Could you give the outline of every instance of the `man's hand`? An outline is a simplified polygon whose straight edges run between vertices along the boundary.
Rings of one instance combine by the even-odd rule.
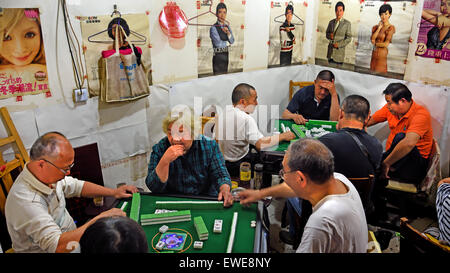
[[[134,193],[138,192],[138,188],[133,185],[124,185],[116,189],[114,196],[116,199],[132,197],[132,193]]]
[[[280,141],[288,141],[292,140],[296,138],[296,135],[291,131],[290,131],[280,134]]]
[[[292,119],[293,119],[296,124],[299,124],[304,125],[308,120],[303,117],[303,116],[299,114],[295,114]]]
[[[337,92],[335,86],[334,81],[320,80],[319,82],[319,86],[326,89],[330,92],[331,96],[337,95]]]
[[[390,169],[390,165],[389,165],[384,162],[382,162],[381,177],[382,178],[390,179],[388,178],[390,178],[388,174]]]
[[[333,47],[337,49],[338,48],[338,44],[337,43],[333,43]]]
[[[173,145],[169,147],[164,154],[161,159],[161,161],[167,162],[168,164],[174,161],[179,157],[183,155],[185,151],[184,150],[184,146],[182,145]]]
[[[230,190],[231,190],[230,186],[228,184],[224,184],[219,188],[218,201],[224,200],[223,201],[223,203],[224,207],[228,207],[232,205],[233,203],[233,198]]]
[[[240,202],[241,205],[248,205],[251,203],[256,202],[262,199],[261,193],[260,190],[244,190],[246,191],[239,192],[238,195]]]

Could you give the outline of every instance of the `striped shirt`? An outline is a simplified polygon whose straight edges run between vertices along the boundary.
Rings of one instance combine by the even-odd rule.
[[[438,239],[450,243],[450,183],[444,183],[439,186],[437,193],[436,204],[437,214],[438,218],[440,235]]]
[[[153,192],[159,193],[163,192],[189,194],[197,195],[201,194],[213,196],[218,196],[220,186],[227,183],[231,187],[231,180],[228,172],[225,166],[225,161],[216,141],[202,135],[199,135],[185,155],[179,157],[169,164],[169,176],[166,183],[162,183],[157,174],[155,169],[166,150],[170,147],[170,143],[166,137],[153,146],[148,167],[148,174],[146,179],[146,183],[149,189]]]

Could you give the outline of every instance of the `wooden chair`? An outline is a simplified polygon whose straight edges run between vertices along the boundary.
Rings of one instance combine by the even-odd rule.
[[[201,116],[202,124],[202,134],[213,139],[214,139],[214,131],[215,121],[215,117],[213,117]]]
[[[406,217],[402,217],[400,220],[401,246],[401,252],[420,253],[446,253],[450,253],[450,246],[445,245],[441,243],[435,238],[428,234],[425,234],[414,228]]]
[[[421,208],[429,208],[433,211],[436,196],[437,184],[442,178],[440,166],[440,150],[437,142],[434,138],[433,141],[432,148],[429,159],[429,163],[426,176],[421,183],[417,186],[411,183],[406,183],[390,179],[386,187],[386,191],[388,199],[398,204],[399,216],[407,216],[408,210],[411,204],[414,204]],[[411,213],[415,211],[415,209],[409,209]]]
[[[367,217],[368,211],[369,213],[370,205],[371,195],[375,181],[375,179],[374,175],[369,175],[368,177],[356,178],[348,178],[350,182],[354,185],[358,192],[360,196]]]
[[[3,159],[3,155],[4,154],[0,153],[0,210],[4,215],[4,208],[7,196],[10,189],[14,180],[12,176],[11,177],[11,172],[18,171],[18,174],[23,169],[25,162],[29,161],[29,156],[13,123],[8,111],[6,107],[0,107],[0,115],[8,136],[4,138],[0,138],[0,147],[12,145],[12,147],[15,152],[15,159],[7,162]]]
[[[294,87],[296,86],[300,87],[298,88],[300,89],[304,87],[309,86],[315,83],[313,82],[295,82],[291,80],[289,83],[289,101],[293,99],[292,98],[294,94]]]

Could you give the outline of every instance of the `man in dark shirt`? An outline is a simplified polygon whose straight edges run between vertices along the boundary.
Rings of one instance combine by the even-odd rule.
[[[379,168],[381,161],[383,149],[381,143],[374,137],[368,134],[363,128],[368,121],[370,116],[370,104],[364,97],[357,95],[350,95],[343,100],[341,109],[339,112],[339,120],[337,125],[338,131],[323,136],[318,139],[333,153],[335,168],[335,172],[341,173],[350,178],[358,178],[367,177],[371,174],[375,175],[375,169]],[[297,235],[295,229],[292,225],[295,221],[295,213],[307,217],[302,211],[310,204],[302,204],[303,200],[296,198],[289,198],[287,201],[287,207],[290,218],[291,225],[288,233],[284,231],[280,231],[280,236],[284,242],[292,242]],[[366,147],[369,157],[363,153],[356,142],[350,134],[353,134]],[[361,196],[364,205],[367,209],[370,200],[364,200]],[[307,212],[311,208],[306,208]]]
[[[313,85],[302,88],[295,94],[282,115],[282,119],[291,119],[298,124],[305,124],[309,119],[326,120],[330,120],[337,121],[339,113],[339,98],[334,84],[335,80],[334,74],[328,70],[322,70],[317,76]]]

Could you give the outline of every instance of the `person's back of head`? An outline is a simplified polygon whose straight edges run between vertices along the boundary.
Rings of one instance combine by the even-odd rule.
[[[316,80],[322,80],[331,81],[329,82],[334,81],[335,77],[333,73],[329,70],[323,70],[319,72],[316,78]]]
[[[405,85],[401,83],[390,83],[383,92],[384,95],[390,95],[393,102],[398,103],[403,97],[406,101],[411,102],[412,97],[412,93],[411,92],[406,85]]]
[[[80,240],[80,249],[81,253],[148,253],[148,245],[146,236],[141,226],[135,221],[127,217],[105,217],[98,220],[87,228]]]
[[[354,119],[359,121],[363,123],[365,122],[369,115],[370,110],[370,106],[369,101],[365,98],[359,95],[350,95],[345,98],[342,102],[341,108],[342,110],[345,114],[345,118],[348,119]]]
[[[299,170],[315,184],[322,184],[329,180],[333,175],[334,171],[334,158],[331,152],[324,144],[317,140],[310,138],[303,138],[305,139],[300,139],[290,145],[288,150],[289,152],[288,165],[291,171]]]
[[[255,90],[256,89],[252,86],[246,83],[240,83],[233,89],[232,94],[232,101],[233,105],[237,105],[241,99],[247,99],[251,97],[251,90]]]

